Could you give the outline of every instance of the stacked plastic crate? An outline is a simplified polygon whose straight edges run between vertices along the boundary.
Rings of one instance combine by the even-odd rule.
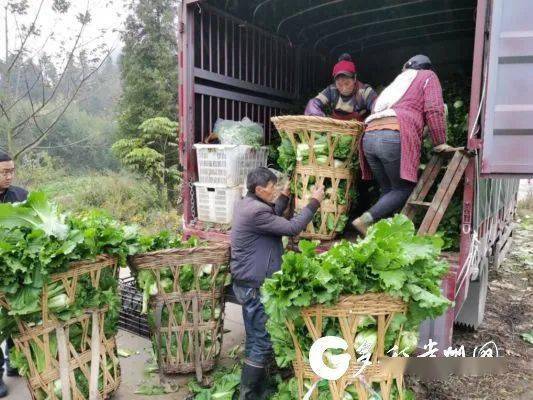
[[[234,203],[242,197],[244,183],[249,172],[258,167],[267,165],[268,147],[264,146],[259,148],[243,145],[203,144],[196,144],[199,182],[195,182],[198,221],[227,224],[232,222]]]

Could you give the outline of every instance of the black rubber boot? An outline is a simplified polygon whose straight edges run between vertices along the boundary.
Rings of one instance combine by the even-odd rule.
[[[3,375],[4,374],[0,375],[0,398],[6,397],[8,395],[8,391],[7,387],[3,381]]]
[[[6,375],[9,377],[19,377],[18,369],[10,366],[9,361],[7,361],[6,370]]]
[[[266,380],[265,368],[261,367],[255,367],[250,365],[245,362],[243,366],[241,377],[241,382],[240,389],[239,400],[261,400],[265,399],[265,386],[264,384]]]

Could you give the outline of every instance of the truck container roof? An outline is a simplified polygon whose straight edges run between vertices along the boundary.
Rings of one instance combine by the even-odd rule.
[[[445,78],[459,75],[469,77],[471,73],[475,20],[475,0],[379,0],[375,1],[359,0],[320,0],[316,1],[302,0],[289,1],[269,0],[232,0],[212,0],[205,2],[229,13],[248,23],[262,28],[273,34],[287,39],[292,45],[319,52],[328,58],[331,64],[341,53],[348,52],[355,58],[360,74],[364,80],[376,85],[390,82],[409,56],[420,53],[428,55],[437,66],[439,75]]]

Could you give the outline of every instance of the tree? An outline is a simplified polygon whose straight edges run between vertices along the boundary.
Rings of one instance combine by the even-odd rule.
[[[126,20],[125,30],[122,36],[124,44],[121,62],[121,73],[123,85],[123,92],[120,103],[119,129],[122,137],[131,137],[136,135],[142,122],[152,117],[165,117],[173,121],[177,121],[178,74],[176,28],[174,23],[176,13],[175,0],[133,0],[130,5],[133,12]]]
[[[6,21],[8,13],[15,21],[17,28],[13,49],[8,45],[8,26],[6,22],[6,56],[0,66],[0,131],[2,144],[16,159],[37,146],[46,138],[54,133],[54,129],[76,98],[82,88],[98,70],[108,56],[111,50],[106,47],[103,42],[87,40],[84,35],[87,27],[91,22],[91,15],[87,1],[87,7],[76,15],[72,28],[73,35],[68,38],[63,38],[57,43],[60,47],[57,56],[53,60],[43,50],[50,42],[55,40],[53,28],[46,38],[41,37],[42,28],[41,19],[46,7],[58,17],[66,18],[71,8],[71,1],[63,0],[38,0],[32,16],[27,0],[7,0],[5,4]],[[41,48],[35,47],[38,39],[44,43]],[[29,24],[22,21],[29,18]]]
[[[139,127],[139,136],[132,138],[125,138],[118,141],[113,145],[113,150],[123,164],[133,171],[140,173],[148,178],[158,187],[164,204],[169,200],[173,202],[177,196],[180,177],[176,156],[177,150],[177,134],[178,124],[165,117],[156,117],[144,121]]]

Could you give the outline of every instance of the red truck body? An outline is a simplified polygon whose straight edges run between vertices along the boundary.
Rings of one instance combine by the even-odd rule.
[[[460,254],[445,254],[452,267],[442,286],[443,293],[456,304],[442,317],[424,324],[421,333],[421,344],[432,338],[441,350],[450,346],[454,325],[457,321],[476,326],[482,317],[485,294],[483,284],[489,263],[499,265],[511,243],[513,219],[516,207],[519,178],[533,175],[533,103],[526,93],[533,93],[533,37],[528,27],[533,16],[533,9],[527,0],[508,2],[501,0],[454,0],[439,2],[427,0],[386,2],[298,1],[281,3],[267,0],[238,2],[228,7],[225,1],[205,1],[185,0],[180,9],[180,65],[179,110],[181,125],[180,152],[184,175],[184,229],[186,234],[214,240],[228,240],[228,234],[207,228],[196,220],[194,184],[197,177],[196,160],[193,145],[208,136],[217,118],[238,120],[245,116],[264,125],[266,144],[276,133],[270,122],[272,116],[290,113],[301,114],[306,100],[329,83],[331,67],[340,52],[350,51],[360,63],[359,78],[366,82],[386,84],[398,73],[403,62],[415,53],[429,54],[441,77],[471,76],[471,88],[468,147],[477,153],[465,171]],[[474,239],[476,243],[475,260],[467,263]],[[471,283],[472,269],[480,270],[479,278]]]

